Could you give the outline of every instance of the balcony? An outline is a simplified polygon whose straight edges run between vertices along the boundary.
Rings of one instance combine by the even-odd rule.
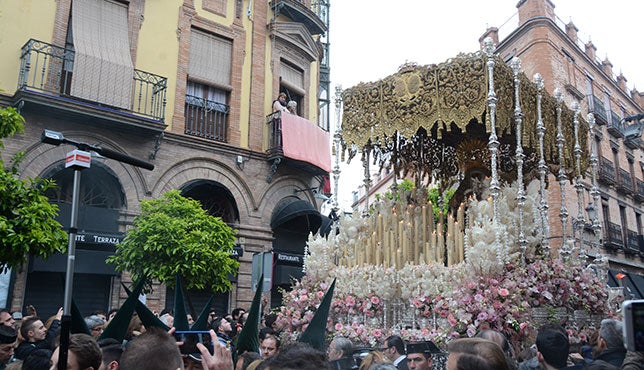
[[[606,240],[604,241],[604,245],[607,249],[614,250],[621,249],[624,245],[622,237],[622,230],[620,226],[616,224],[611,222],[607,222],[606,233]]]
[[[635,188],[633,182],[632,176],[629,172],[625,170],[620,168],[619,171],[619,178],[618,189],[624,192],[631,194],[635,193]]]
[[[636,201],[643,202],[644,200],[644,181],[637,179],[636,182],[637,187],[636,188],[636,192],[634,193],[634,197]]]
[[[617,177],[616,169],[612,161],[606,159],[602,157],[599,162],[599,176],[598,181],[599,181],[607,185],[615,185]]]
[[[37,40],[31,39],[22,47],[18,92],[29,95],[33,98],[53,99],[49,106],[61,107],[71,103],[77,109],[82,108],[91,108],[100,110],[106,114],[116,114],[122,117],[142,119],[154,124],[162,124],[164,119],[166,100],[167,78],[140,70],[134,69],[131,84],[131,100],[127,108],[112,106],[72,95],[72,77],[74,73],[74,51]],[[112,76],[92,76],[96,78],[86,84],[97,90],[101,89],[101,81],[109,80]]]
[[[596,121],[597,125],[604,125],[608,123],[608,118],[606,110],[603,103],[602,102],[599,98],[593,95],[592,97],[593,105],[590,110],[594,114]]]
[[[296,22],[302,23],[312,35],[324,34],[327,30],[324,20],[328,17],[328,4],[321,1],[285,0],[271,0],[270,5],[276,15],[282,14]],[[306,4],[310,2],[310,6]]]
[[[331,170],[330,137],[328,132],[322,129],[316,124],[301,117],[288,113],[276,112],[266,116],[266,124],[268,125],[269,139],[267,154],[267,159],[272,162],[271,172],[267,178],[270,183],[281,162],[290,166],[305,170],[316,175],[328,174]]]
[[[185,134],[204,138],[221,142],[227,142],[228,120],[230,109],[228,105],[194,96],[186,95],[185,108]]]
[[[637,123],[635,124],[625,125],[623,132],[624,138],[624,144],[631,149],[636,149],[641,147],[643,143],[642,138],[643,125]]]
[[[638,254],[639,252],[639,241],[637,232],[631,230],[627,230],[627,241],[626,245],[624,249],[625,254],[632,255]]]
[[[617,138],[621,138],[624,137],[624,126],[622,120],[613,112],[611,112],[611,119],[608,123],[607,125],[607,129],[608,133]]]

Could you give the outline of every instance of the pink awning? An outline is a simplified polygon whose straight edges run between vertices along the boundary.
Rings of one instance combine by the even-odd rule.
[[[282,149],[285,157],[303,161],[314,165],[327,172],[331,170],[330,134],[315,124],[299,116],[287,113],[281,114],[282,122]]]

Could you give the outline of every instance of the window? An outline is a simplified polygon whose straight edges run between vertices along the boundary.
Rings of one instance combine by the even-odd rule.
[[[619,208],[620,214],[620,219],[622,227],[622,240],[627,242],[628,238],[628,229],[626,215],[626,208],[620,204]]]
[[[304,72],[300,69],[282,60],[280,70],[280,92],[284,92],[287,96],[287,101],[295,101],[297,104],[297,114],[302,116],[302,104],[304,101],[305,92],[304,85]]]
[[[608,92],[609,91],[604,91],[604,102],[605,108],[607,115],[607,122],[609,126],[613,123],[612,120],[611,107],[610,100],[610,96]],[[615,121],[615,125],[619,124]]]
[[[132,86],[134,75],[134,70],[129,46],[128,11],[127,6],[120,3],[106,0],[73,0],[71,37],[73,41],[74,55],[70,94],[76,97],[111,106],[130,110],[132,103]],[[65,68],[71,68],[71,64],[67,64]]]
[[[232,61],[232,41],[194,29],[191,34],[188,70],[189,79],[186,89],[185,112],[185,133],[222,142],[227,142],[228,120],[230,109],[229,102]]]
[[[227,132],[229,109],[227,102],[228,93],[227,92],[217,88],[189,81],[187,85],[185,105],[185,133],[187,134],[223,142],[227,142]]]
[[[594,104],[593,81],[592,77],[590,75],[586,75],[586,92],[588,100],[588,108],[589,112],[593,112],[594,110]]]

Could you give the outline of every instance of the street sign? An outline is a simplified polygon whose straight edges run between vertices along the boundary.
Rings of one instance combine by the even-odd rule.
[[[65,168],[74,167],[90,168],[91,162],[91,153],[77,149],[67,153],[66,159]]]

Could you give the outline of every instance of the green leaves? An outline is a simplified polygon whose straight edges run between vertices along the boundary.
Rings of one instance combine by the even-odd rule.
[[[12,136],[16,133],[23,132],[24,118],[17,112],[15,108],[11,107],[8,107],[4,109],[0,109],[0,139]],[[4,148],[2,141],[0,141],[0,148]]]
[[[164,282],[170,286],[174,286],[174,278],[177,273],[183,277],[187,288],[209,289],[215,292],[223,292],[232,288],[228,275],[236,273],[239,263],[230,257],[235,241],[235,231],[219,218],[211,216],[202,208],[199,202],[182,196],[178,190],[166,192],[160,199],[141,201],[141,214],[134,219],[133,228],[128,231],[126,237],[117,247],[115,255],[109,258],[107,262],[115,264],[119,271],[127,270],[132,274],[135,280],[142,276]]]
[[[51,181],[38,179],[24,180],[17,178],[17,165],[8,170],[4,168],[4,163],[0,160],[0,270],[4,271],[8,268],[15,268],[26,262],[28,254],[45,258],[55,252],[64,252],[67,244],[67,234],[62,230],[62,226],[54,218],[58,212],[58,206],[50,204],[48,198],[44,195],[44,191],[54,185]],[[23,131],[24,120],[13,107],[0,110],[0,138],[4,138]],[[20,159],[20,154],[14,158],[14,164]],[[0,149],[5,147],[0,141]]]

